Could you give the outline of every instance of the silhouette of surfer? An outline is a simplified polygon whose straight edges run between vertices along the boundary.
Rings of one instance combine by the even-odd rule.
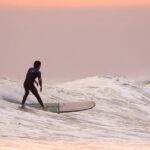
[[[40,88],[40,92],[42,92],[42,81],[41,72],[39,71],[41,66],[41,62],[39,61],[35,61],[34,63],[34,67],[30,68],[29,69],[26,75],[26,80],[25,78],[24,84],[25,94],[22,101],[22,106],[21,106],[23,109],[27,98],[27,95],[28,97],[30,90],[34,96],[35,96],[42,107],[44,110],[44,105],[40,96],[34,84],[35,82],[37,85],[37,87],[39,82]],[[38,82],[37,83],[36,78],[38,78]]]

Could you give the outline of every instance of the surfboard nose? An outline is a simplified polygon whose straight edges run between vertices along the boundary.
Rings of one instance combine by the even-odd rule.
[[[73,102],[59,103],[59,113],[72,112],[81,111],[91,109],[96,106],[96,103],[93,101],[84,101],[80,102]]]

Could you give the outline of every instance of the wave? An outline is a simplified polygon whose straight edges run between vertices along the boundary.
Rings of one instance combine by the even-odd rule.
[[[101,76],[96,76],[70,82],[68,82],[56,85],[51,85],[45,82],[41,96],[44,103],[55,102],[61,102],[84,101],[92,100],[92,101],[96,102],[96,107],[92,109],[81,112],[68,113],[64,114],[57,114],[49,112],[42,111],[42,110],[27,106],[29,111],[21,111],[19,108],[24,92],[23,86],[21,81],[13,80],[6,78],[0,79],[0,111],[1,117],[0,121],[1,137],[19,137],[41,139],[77,139],[81,138],[88,139],[117,139],[144,140],[150,140],[150,128],[149,124],[150,120],[150,87],[148,84],[144,84],[140,83],[136,80],[127,79],[127,78],[119,76],[107,76],[99,77]],[[28,96],[27,104],[34,103],[38,102],[32,94]]]

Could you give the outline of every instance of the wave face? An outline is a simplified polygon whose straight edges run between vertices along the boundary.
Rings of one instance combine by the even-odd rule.
[[[0,80],[0,112],[1,116],[0,123],[0,137],[16,137],[21,138],[44,139],[60,139],[64,140],[73,139],[111,139],[134,140],[150,140],[150,88],[148,85],[140,84],[135,81],[122,77],[113,77],[109,76],[101,77],[96,76],[75,81],[61,84],[57,85],[44,84],[43,92],[41,94],[44,103],[53,102],[60,102],[83,101],[92,100],[96,103],[96,107],[90,110],[79,112],[70,113],[58,114],[47,112],[28,106],[28,104],[33,103],[38,103],[34,96],[30,94],[26,102],[27,106],[27,111],[23,111],[19,109],[20,103],[21,103],[24,92],[23,86],[21,81],[16,81],[4,78]]]

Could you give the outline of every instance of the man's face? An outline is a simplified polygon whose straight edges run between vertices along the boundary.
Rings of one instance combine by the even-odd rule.
[[[36,69],[40,70],[41,66],[40,66]]]

